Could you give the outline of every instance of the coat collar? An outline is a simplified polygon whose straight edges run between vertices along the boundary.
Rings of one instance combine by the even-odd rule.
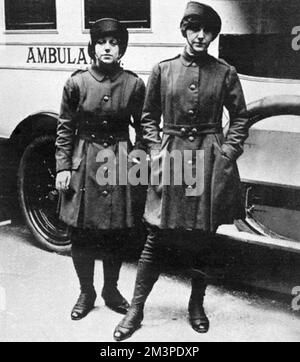
[[[94,64],[92,64],[88,69],[89,73],[98,81],[101,82],[105,80],[105,79],[109,79],[112,81],[116,80],[122,72],[123,70],[123,68],[119,66],[115,67],[110,73],[101,71],[101,69]]]
[[[206,52],[197,57],[195,56],[193,56],[187,53],[186,48],[185,48],[180,58],[183,65],[187,67],[194,66],[192,67],[200,66],[206,63],[207,63],[210,58],[210,55]]]

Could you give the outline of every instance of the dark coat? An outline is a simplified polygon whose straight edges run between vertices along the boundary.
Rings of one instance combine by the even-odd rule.
[[[129,139],[129,125],[132,121],[136,132],[136,140],[140,140],[141,134],[140,121],[145,92],[144,82],[134,73],[118,68],[110,75],[106,75],[100,72],[97,67],[93,66],[85,70],[77,71],[67,80],[63,92],[60,115],[57,128],[56,153],[57,172],[68,170],[72,171],[71,183],[68,192],[61,194],[60,217],[65,223],[74,227],[105,230],[129,228],[135,226],[135,218],[141,217],[141,212],[137,203],[137,192],[132,186],[110,185],[101,186],[97,178],[97,171],[105,163],[96,158],[100,151],[105,150],[113,151],[116,156],[116,169],[118,170],[120,151],[127,161],[127,155],[125,147],[120,147],[121,143],[127,147],[129,152],[133,149]]]
[[[241,198],[240,180],[236,161],[243,151],[243,144],[248,135],[247,125],[247,112],[242,89],[235,68],[222,61],[207,54],[196,60],[190,57],[185,53],[155,66],[149,79],[142,118],[144,140],[148,145],[150,151],[159,150],[159,154],[151,159],[153,163],[156,157],[166,160],[166,151],[179,150],[183,156],[185,151],[191,151],[184,164],[191,164],[195,173],[195,159],[197,150],[202,150],[204,155],[204,166],[197,179],[204,187],[199,195],[187,197],[187,193],[195,191],[193,187],[188,188],[184,182],[180,185],[172,183],[173,177],[176,171],[171,163],[171,186],[163,185],[161,177],[159,186],[149,186],[144,218],[149,224],[164,229],[196,229],[214,233],[220,224],[232,223],[235,218],[244,218],[244,210]],[[222,127],[223,105],[229,110],[230,120],[230,126],[226,138],[223,136]],[[163,178],[166,171],[166,162],[155,171]],[[163,118],[163,134],[160,138],[160,130],[161,114]]]

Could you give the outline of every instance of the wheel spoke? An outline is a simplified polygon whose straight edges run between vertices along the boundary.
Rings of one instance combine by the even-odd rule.
[[[55,191],[55,160],[54,156],[55,152],[54,142],[47,141],[38,145],[38,147],[29,148],[23,172],[23,199],[24,201],[23,210],[27,215],[27,220],[29,227],[39,233],[46,241],[54,246],[65,246],[69,245],[69,240],[67,230],[67,226],[58,219],[57,208],[58,197],[50,197],[50,193]],[[54,155],[50,159],[49,155]]]

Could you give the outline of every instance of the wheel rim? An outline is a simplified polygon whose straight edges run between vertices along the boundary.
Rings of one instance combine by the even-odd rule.
[[[237,222],[237,225],[240,230],[271,237],[279,239],[300,241],[300,228],[299,224],[300,208],[299,203],[300,191],[298,186],[282,186],[274,184],[265,184],[254,180],[250,182],[243,183],[246,215],[246,220]],[[300,116],[300,96],[280,95],[278,96],[270,96],[254,102],[248,105],[249,122],[248,124],[249,128],[255,124],[267,118],[281,115],[285,116],[290,115],[296,115]]]
[[[59,220],[57,212],[58,200],[58,195],[55,189],[55,147],[53,142],[49,141],[33,146],[26,161],[26,167],[24,170],[24,175],[23,186],[25,207],[32,226],[48,243],[58,247],[63,247],[69,245],[70,241],[68,235],[68,227]]]

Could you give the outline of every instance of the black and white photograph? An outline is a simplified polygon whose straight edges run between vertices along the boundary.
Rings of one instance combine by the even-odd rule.
[[[97,342],[96,355],[100,358],[187,357],[200,358],[202,342],[300,342],[300,0],[0,0],[0,342]]]

